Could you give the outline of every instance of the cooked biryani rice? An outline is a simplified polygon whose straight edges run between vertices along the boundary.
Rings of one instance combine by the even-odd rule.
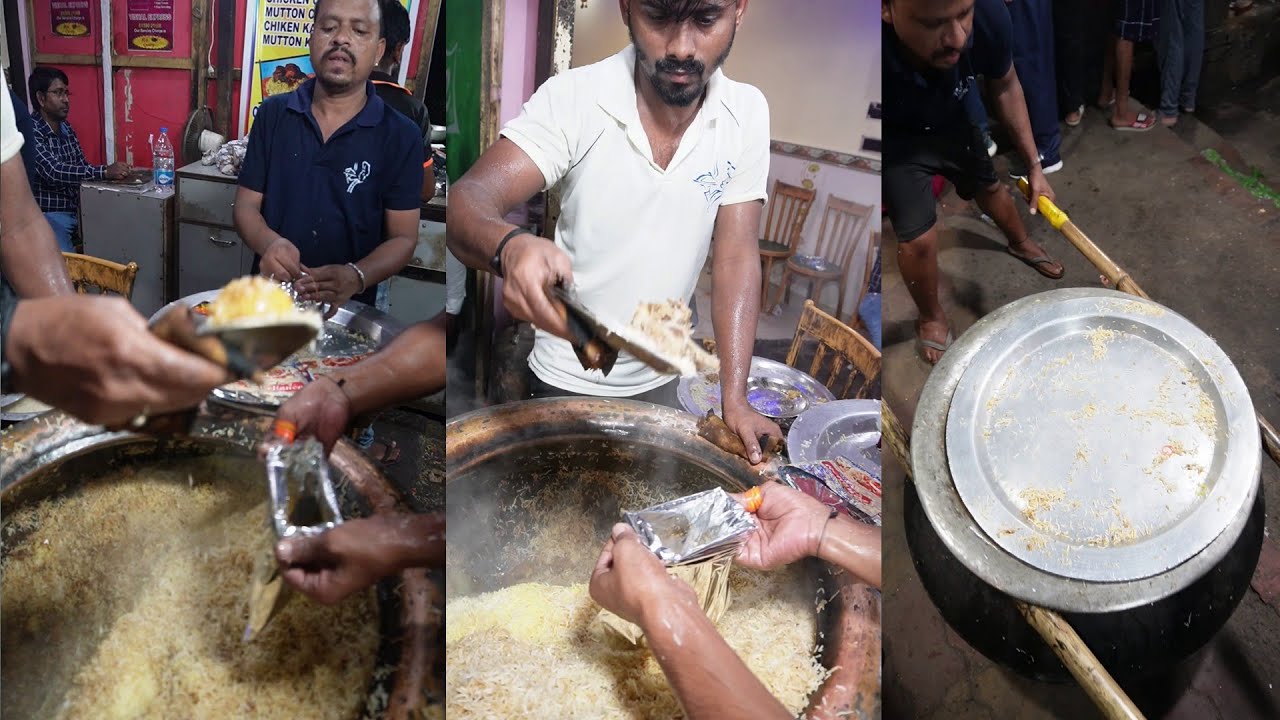
[[[261,469],[249,459],[204,458],[164,461],[114,471],[69,496],[22,509],[4,517],[3,606],[3,714],[15,717],[56,718],[356,718],[362,710],[373,672],[379,638],[375,602],[371,591],[329,608],[295,595],[256,640],[242,643],[253,557],[266,516],[265,487],[257,485]]]
[[[656,660],[647,648],[635,647],[605,631],[599,620],[600,608],[590,599],[586,583],[565,586],[526,582],[482,595],[450,599],[446,608],[448,718],[676,718],[684,716]],[[793,569],[762,573],[735,567],[731,577],[731,605],[718,626],[730,645],[789,711],[799,713],[828,674],[815,655],[817,633],[814,592],[800,571]]]
[[[234,280],[223,287],[208,307],[208,316],[212,324],[219,326],[231,325],[246,320],[304,319],[319,325],[321,318],[317,311],[301,311],[296,307],[293,299],[283,286],[272,280],[259,276],[246,276]]]

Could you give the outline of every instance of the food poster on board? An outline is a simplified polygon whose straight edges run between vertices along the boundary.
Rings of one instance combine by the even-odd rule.
[[[86,37],[90,35],[92,23],[91,18],[90,0],[51,0],[50,5],[50,15],[53,33],[59,37],[76,38]]]
[[[128,0],[127,11],[127,38],[129,51],[172,51],[174,47],[174,13],[173,0]]]

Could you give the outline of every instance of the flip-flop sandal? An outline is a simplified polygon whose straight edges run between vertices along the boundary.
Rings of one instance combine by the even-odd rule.
[[[1075,127],[1080,125],[1085,114],[1086,107],[1082,102],[1075,111],[1078,117],[1074,122],[1068,119],[1064,119],[1065,124],[1070,127]]]
[[[1108,122],[1114,130],[1122,132],[1146,132],[1153,128],[1157,122],[1154,114],[1146,112],[1139,112],[1132,123],[1125,125],[1117,125],[1110,121]]]
[[[1044,266],[1055,263],[1053,259],[1046,255],[1042,255],[1030,258],[1017,254],[1010,248],[1006,247],[1006,252],[1013,257],[1023,263],[1031,267],[1043,276],[1053,280],[1061,279],[1065,274],[1065,267],[1060,274],[1052,274]]]
[[[382,457],[374,460],[384,467],[390,467],[395,465],[401,459],[401,452],[398,444],[393,440],[389,441],[379,441],[374,444],[381,444],[383,447]]]
[[[924,352],[924,348],[936,350],[944,354],[954,342],[954,337],[952,331],[948,329],[946,340],[942,343],[922,338],[917,335],[917,347],[918,355],[926,362],[932,365],[936,365],[936,362],[930,360]]]

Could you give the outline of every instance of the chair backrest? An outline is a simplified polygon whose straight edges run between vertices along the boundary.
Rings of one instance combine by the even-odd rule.
[[[846,275],[858,241],[869,222],[874,209],[873,205],[864,205],[829,194],[819,237],[816,254],[844,270]]]
[[[78,294],[85,294],[91,289],[95,289],[97,294],[116,293],[130,300],[138,266],[137,262],[131,262],[126,265],[82,254],[63,252],[69,276]]]
[[[856,327],[858,323],[859,308],[869,291],[875,263],[881,252],[881,233],[875,232],[871,234],[865,265],[864,273],[860,287],[859,295],[855,303],[849,324]]]
[[[838,399],[878,397],[881,368],[881,352],[850,327],[819,308],[812,300],[807,300],[786,360],[787,365],[803,370],[828,387]],[[814,356],[807,369],[797,366],[802,350],[810,340],[816,341]],[[862,382],[854,384],[860,377]]]
[[[806,219],[816,195],[816,191],[775,180],[764,231],[764,239],[769,241],[788,246],[793,252],[798,245]]]

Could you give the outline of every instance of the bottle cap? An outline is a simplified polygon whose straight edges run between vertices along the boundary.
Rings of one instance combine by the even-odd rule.
[[[168,130],[167,127],[161,127],[160,130],[161,133],[167,133]]]

